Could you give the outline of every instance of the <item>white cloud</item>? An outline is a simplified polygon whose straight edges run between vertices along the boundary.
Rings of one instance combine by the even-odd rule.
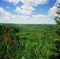
[[[24,24],[56,24],[56,22],[47,15],[38,15],[26,16],[18,15],[14,15],[6,11],[1,7],[0,8],[0,23],[11,23]]]
[[[32,11],[30,10],[20,9],[22,8],[16,7],[16,12],[20,14],[28,15],[32,14]]]
[[[36,23],[39,24],[56,24],[55,20],[54,20],[47,15],[34,15],[33,14],[32,19],[31,21]]]
[[[22,2],[24,4],[20,7],[16,7],[16,11],[20,14],[28,15],[32,14],[35,9],[34,7],[33,9],[33,6],[37,6],[39,4],[45,4],[49,2],[49,0],[4,0],[10,3],[17,4],[20,2]]]
[[[57,0],[58,3],[60,3],[60,0]]]
[[[57,14],[57,6],[59,6],[58,3],[60,3],[60,0],[57,0],[54,6],[51,8],[50,9],[48,12],[48,15],[51,16],[55,17],[56,16],[60,17],[60,15]]]
[[[10,3],[17,4],[21,1],[19,0],[3,0],[8,2]]]
[[[24,9],[29,11],[32,10],[36,10],[31,6],[27,5],[23,5],[22,7],[21,5],[21,9]]]
[[[6,19],[9,17],[5,17],[9,14],[1,7],[0,8],[0,18],[4,18],[3,17]],[[6,15],[5,16],[5,14],[6,14]]]
[[[9,3],[18,4],[20,2],[24,3],[25,4],[31,4],[29,5],[38,4],[44,4],[48,2],[48,0],[3,0],[9,2]]]
[[[22,3],[30,5],[35,5],[40,4],[44,4],[48,2],[48,0],[21,0]]]
[[[55,6],[54,6],[51,8],[50,9],[48,12],[49,14],[48,15],[52,16],[56,16],[57,7]]]
[[[21,14],[28,15],[32,14],[35,9],[34,7],[33,9],[33,6],[37,6],[39,4],[44,4],[48,2],[47,0],[22,0],[20,1],[24,4],[22,6],[17,9],[17,8],[16,6],[16,11]],[[18,11],[18,9],[19,9],[19,10]]]

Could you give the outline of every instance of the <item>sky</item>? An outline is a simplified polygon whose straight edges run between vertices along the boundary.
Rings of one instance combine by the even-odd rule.
[[[0,23],[12,23],[16,24],[14,23],[19,24],[56,24],[55,20],[53,19],[56,14],[57,8],[56,4],[58,3],[56,2],[60,2],[60,0],[0,0]]]

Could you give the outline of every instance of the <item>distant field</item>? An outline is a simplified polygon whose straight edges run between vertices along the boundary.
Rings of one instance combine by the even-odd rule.
[[[60,40],[60,36],[58,35],[57,28],[59,26],[55,25],[45,25],[47,24],[43,25],[33,25],[33,24],[31,25],[25,24],[26,25],[22,24],[18,25],[20,24],[0,24],[0,59],[9,59],[7,58],[12,59],[55,59],[56,58],[57,59],[59,57],[60,53],[59,54],[60,50],[60,44],[59,46]]]

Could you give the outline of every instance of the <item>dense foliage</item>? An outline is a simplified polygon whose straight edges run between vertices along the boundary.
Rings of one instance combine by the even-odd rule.
[[[55,17],[55,19],[58,25],[59,23],[60,25],[60,3],[58,3],[57,10],[56,14],[57,14]]]
[[[6,24],[8,25],[5,24],[1,24],[0,27],[0,59],[58,59],[58,58],[60,55],[60,44],[59,46],[60,42],[60,36],[58,35],[57,26],[58,25],[12,25]]]

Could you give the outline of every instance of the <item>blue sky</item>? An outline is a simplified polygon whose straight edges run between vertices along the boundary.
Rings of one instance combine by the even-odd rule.
[[[24,23],[28,23],[29,24],[30,22],[35,24],[36,23],[36,24],[40,24],[41,23],[44,24],[45,23],[47,24],[48,23],[49,24],[50,23],[50,24],[55,24],[55,21],[54,20],[52,20],[52,18],[55,14],[56,13],[56,9],[58,8],[55,6],[55,4],[57,0],[0,0],[0,16],[1,17],[0,20],[1,22],[0,23],[19,23],[20,24],[20,23],[23,23],[24,24]],[[4,13],[5,15],[2,14]],[[55,8],[55,11],[54,11]],[[2,17],[4,17],[2,18]],[[52,16],[52,17],[51,16]],[[14,19],[14,20],[13,20]],[[50,22],[51,22],[51,23]]]
[[[38,5],[34,7],[36,9],[33,14],[45,14],[43,15],[48,14],[49,9],[54,6],[54,5],[56,1],[57,0],[48,0],[50,1],[46,4],[40,5],[39,3]],[[10,12],[14,14],[14,10],[18,5],[18,7],[24,4],[21,2],[20,2],[16,5],[13,4],[5,1],[4,0],[0,0],[0,7],[3,7],[5,10]],[[10,9],[7,8],[8,6],[9,8]]]

